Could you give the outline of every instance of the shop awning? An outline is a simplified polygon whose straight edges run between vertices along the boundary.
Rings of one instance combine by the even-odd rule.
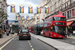
[[[69,21],[71,22],[67,22],[67,26],[71,25],[74,21]]]

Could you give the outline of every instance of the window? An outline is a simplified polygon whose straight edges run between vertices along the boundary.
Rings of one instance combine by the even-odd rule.
[[[43,26],[42,22],[41,24],[38,24],[38,27],[43,27]]]
[[[64,17],[53,17],[53,20],[56,21],[66,21],[66,18]]]
[[[25,29],[21,31],[23,33],[28,32],[28,29]]]
[[[64,14],[65,18],[66,16],[66,11]]]
[[[70,6],[72,2],[72,1],[73,0],[70,0]]]
[[[52,26],[51,32],[52,31],[62,35],[65,35],[66,31],[66,27],[62,26]]]
[[[68,13],[67,14],[68,18],[71,18],[71,10],[66,12]]]
[[[71,9],[69,12],[69,18],[71,18]]]
[[[72,10],[72,15],[74,18],[75,14],[75,10],[73,8]]]
[[[69,19],[69,11],[67,11],[67,16]]]
[[[49,31],[49,26],[48,28],[44,28],[44,31]]]
[[[6,2],[6,0],[3,1]]]
[[[44,27],[47,27],[48,25],[49,24],[44,24]]]
[[[48,23],[49,22],[49,18],[48,20],[44,21],[44,23]]]
[[[51,18],[50,25],[53,20],[53,18]]]
[[[55,25],[67,25],[64,23],[60,23],[56,22]]]

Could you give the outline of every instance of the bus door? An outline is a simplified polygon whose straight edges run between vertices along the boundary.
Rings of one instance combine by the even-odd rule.
[[[49,27],[45,27],[47,28],[44,28],[44,34],[45,36],[49,36]]]
[[[49,36],[49,28],[48,24],[44,24],[44,34],[45,36]]]

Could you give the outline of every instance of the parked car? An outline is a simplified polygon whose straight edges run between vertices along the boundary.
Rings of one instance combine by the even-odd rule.
[[[23,39],[27,39],[31,40],[31,36],[28,29],[22,29],[19,35],[19,40]]]

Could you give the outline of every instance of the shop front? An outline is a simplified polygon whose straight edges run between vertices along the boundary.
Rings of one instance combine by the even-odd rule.
[[[69,21],[68,23],[67,21],[67,26],[69,34],[70,33],[72,33],[72,35],[75,35],[75,21]]]

